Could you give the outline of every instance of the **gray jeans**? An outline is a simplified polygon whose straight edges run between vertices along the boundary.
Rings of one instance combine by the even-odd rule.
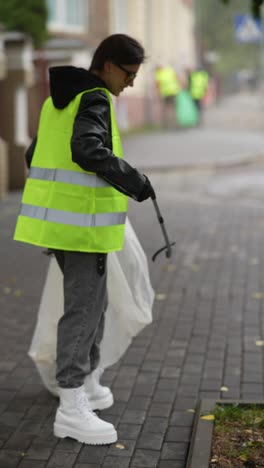
[[[64,313],[58,323],[57,338],[57,365],[56,378],[60,387],[67,388],[76,388],[83,384],[85,376],[97,367],[100,355],[100,343],[103,336],[104,326],[105,312],[107,305],[107,293],[106,282],[107,270],[106,266],[107,254],[88,253],[68,251],[52,250],[63,273],[64,279]]]

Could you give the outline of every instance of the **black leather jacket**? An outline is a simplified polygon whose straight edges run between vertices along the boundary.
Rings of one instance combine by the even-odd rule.
[[[145,176],[136,169],[131,166],[123,159],[116,157],[112,151],[110,109],[108,100],[104,92],[97,90],[96,91],[87,93],[82,96],[79,108],[75,120],[71,142],[72,160],[85,170],[97,173],[102,178],[108,182],[119,191],[137,200],[140,196],[145,188],[146,180]],[[61,109],[67,106],[72,99],[80,92],[98,87],[106,87],[105,83],[99,78],[86,70],[70,66],[54,67],[50,68],[50,89],[53,102],[56,108]],[[37,136],[32,142],[26,153],[26,159],[28,167],[30,166],[37,140]]]

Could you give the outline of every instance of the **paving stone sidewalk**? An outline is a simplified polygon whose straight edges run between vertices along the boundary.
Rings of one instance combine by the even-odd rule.
[[[130,203],[130,218],[148,256],[152,281],[156,294],[153,323],[140,334],[120,361],[105,372],[103,381],[112,387],[115,397],[115,406],[101,413],[103,417],[117,426],[119,436],[118,445],[94,447],[82,445],[71,440],[59,440],[52,435],[52,428],[57,400],[44,389],[37,373],[27,354],[36,319],[38,304],[49,260],[36,248],[11,241],[19,203],[19,194],[13,193],[0,204],[0,455],[0,468],[185,468],[195,410],[200,398],[238,398],[263,400],[263,347],[259,345],[264,338],[263,308],[264,286],[264,251],[263,247],[264,211],[260,206],[231,202],[185,197],[174,191],[173,177],[155,174],[152,179],[157,190],[159,202],[170,238],[176,241],[173,258],[159,257],[154,264],[150,257],[163,243],[162,236],[151,201],[140,204]]]

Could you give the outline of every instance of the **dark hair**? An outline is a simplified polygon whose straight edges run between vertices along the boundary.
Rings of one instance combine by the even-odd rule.
[[[131,37],[124,34],[114,34],[109,36],[101,42],[95,51],[92,60],[90,67],[90,70],[101,70],[107,60],[117,64],[129,65],[139,65],[143,63],[145,59],[145,53],[144,49],[138,41]]]

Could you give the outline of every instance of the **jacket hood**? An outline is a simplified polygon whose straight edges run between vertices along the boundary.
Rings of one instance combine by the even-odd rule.
[[[50,92],[54,106],[59,109],[66,107],[75,96],[81,92],[96,87],[106,87],[105,83],[98,77],[87,70],[71,66],[59,66],[49,68],[50,86]]]

